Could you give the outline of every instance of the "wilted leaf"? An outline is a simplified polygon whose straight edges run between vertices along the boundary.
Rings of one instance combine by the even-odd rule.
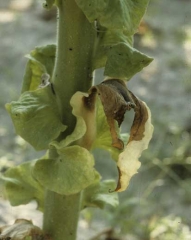
[[[60,142],[54,142],[50,144],[54,146],[58,149],[64,148],[72,143],[74,144],[75,143],[87,149],[90,149],[94,140],[95,140],[96,130],[95,108],[95,100],[96,96],[93,92],[90,96],[88,94],[80,92],[76,92],[72,97],[70,103],[73,109],[72,112],[73,114],[76,118],[76,125],[74,131],[63,140]]]
[[[45,235],[42,230],[38,227],[34,225],[33,225],[32,221],[30,221],[23,219],[17,219],[13,225],[4,226],[0,228],[0,239],[3,240],[51,240],[49,236]]]
[[[97,90],[97,93],[103,105],[103,107],[108,124],[110,129],[112,140],[112,146],[122,150],[124,145],[122,140],[119,138],[116,124],[116,120],[119,128],[124,119],[124,115],[126,111],[131,109],[134,105],[133,101],[123,81],[121,80],[115,79],[111,79],[105,81],[98,85],[94,87],[92,87],[91,91],[95,89]]]
[[[135,115],[133,123],[131,128],[129,141],[123,152],[119,155],[119,158],[117,164],[119,172],[119,176],[118,185],[116,189],[116,191],[120,192],[125,190],[128,186],[131,178],[134,174],[136,174],[141,164],[138,160],[144,150],[147,149],[149,143],[152,137],[153,131],[153,126],[151,123],[151,114],[149,109],[146,104],[137,98],[131,93],[131,95],[136,105],[135,110]]]
[[[38,89],[34,91],[24,92],[20,97],[18,101],[14,101],[6,105],[7,110],[11,116],[13,122],[17,133],[18,134],[33,146],[36,150],[40,150],[47,149],[50,142],[58,137],[61,132],[65,131],[66,127],[62,124],[57,105],[55,97],[53,93],[50,85],[46,86],[46,87]]]
[[[106,180],[101,182],[98,180],[97,182],[91,185],[83,191],[81,207],[82,209],[86,207],[95,207],[104,208],[105,204],[108,204],[114,207],[116,207],[118,204],[118,197],[117,193],[113,192],[111,194],[110,190],[115,188],[115,181],[113,180]]]
[[[110,126],[108,124],[107,118],[106,118],[102,103],[98,96],[96,104],[96,125],[95,123],[96,131],[96,137],[93,143],[92,148],[92,149],[96,148],[100,148],[105,150],[109,152],[114,160],[117,160],[120,152],[120,150],[112,146],[112,138],[110,130]],[[119,133],[119,129],[117,126],[117,122],[115,122],[116,129],[116,133],[121,140],[121,136]]]
[[[119,174],[118,187],[117,185],[116,191],[124,191],[127,187],[131,178],[137,171],[140,166],[138,159],[141,155],[142,151],[147,148],[153,132],[153,127],[151,123],[151,114],[146,104],[134,96],[127,88],[123,80],[115,79],[108,79],[100,84],[91,88],[88,96],[84,96],[86,103],[93,108],[88,109],[95,112],[96,112],[96,125],[90,123],[90,127],[96,128],[96,137],[94,141],[93,147],[101,147],[113,153],[114,159],[118,158],[117,163]],[[132,107],[135,112],[134,120],[131,128],[130,135],[127,145],[124,150],[123,149],[124,145],[124,141],[119,137],[119,128],[124,119],[124,115],[127,110],[131,110]],[[92,112],[92,118],[91,122],[94,123],[94,115]],[[80,105],[81,111],[86,105]],[[103,108],[100,107],[99,98],[103,107]],[[82,117],[87,116],[88,112],[86,112]],[[95,94],[99,95],[98,100],[95,96]],[[113,151],[113,149],[118,149],[118,152]],[[92,93],[95,98],[92,98]],[[104,117],[103,111],[106,115]],[[120,153],[119,150],[124,151]],[[97,99],[97,103],[95,104],[96,99]],[[108,134],[110,131],[110,137]]]
[[[45,188],[63,195],[69,195],[77,193],[84,189],[90,185],[94,182],[95,178],[94,160],[92,154],[86,149],[79,146],[72,146],[60,149],[57,149],[59,156],[57,159],[41,159],[36,162],[33,173],[35,177]]]
[[[54,45],[46,45],[48,46],[37,47],[33,50],[27,55],[26,56],[29,60],[27,64],[23,81],[22,92],[36,90],[39,86],[41,83],[43,74],[46,74],[51,77],[52,75],[55,59],[56,50],[56,46]]]
[[[6,196],[7,196],[12,206],[16,206],[29,203],[32,200],[36,200],[38,204],[38,209],[42,211],[43,210],[44,200],[44,189],[33,177],[32,173],[34,165],[36,161],[37,160],[33,160],[22,164],[16,167],[13,167],[7,170],[2,177],[4,184],[6,192]]]

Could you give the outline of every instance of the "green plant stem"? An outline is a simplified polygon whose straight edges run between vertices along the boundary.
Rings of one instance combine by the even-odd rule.
[[[73,94],[77,91],[82,91],[87,92],[91,86],[92,82],[92,56],[95,36],[96,32],[94,26],[90,24],[83,13],[78,7],[75,2],[75,0],[60,0],[59,12],[58,27],[58,40],[55,67],[52,80],[57,99],[63,121],[63,123],[67,125],[70,133],[73,129],[75,124],[75,120],[71,112],[71,107],[69,102]]]
[[[68,130],[64,133],[65,135],[60,136],[60,140],[68,134],[72,132],[75,126],[75,119],[71,112],[73,112],[69,103],[72,96],[75,92],[80,91],[86,92],[91,87],[92,81],[92,56],[95,36],[96,32],[93,25],[91,25],[76,4],[74,0],[60,0],[58,6],[59,15],[58,16],[58,34],[57,51],[53,76],[51,80],[53,85],[63,123],[68,126]],[[45,202],[43,227],[44,231],[52,236],[52,240],[76,240],[76,232],[79,213],[80,197],[80,193],[69,196],[63,196],[53,192],[47,191]],[[50,149],[50,154],[51,158],[56,158],[57,156],[56,152],[52,149]]]
[[[73,195],[67,196],[63,196],[56,193],[55,192],[47,191],[46,198],[44,216],[44,223],[43,230],[52,237],[53,240],[75,240],[76,238],[76,233],[79,214],[80,193]]]

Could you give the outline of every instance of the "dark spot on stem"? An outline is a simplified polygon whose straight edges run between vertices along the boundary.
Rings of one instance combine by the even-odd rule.
[[[69,51],[72,51],[73,49],[74,48],[69,48]]]
[[[51,85],[51,89],[53,94],[56,95],[55,92],[54,87],[52,82]]]

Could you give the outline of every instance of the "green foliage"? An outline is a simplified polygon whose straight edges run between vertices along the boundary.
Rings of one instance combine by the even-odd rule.
[[[34,161],[27,162],[20,165],[19,166],[8,169],[2,178],[4,182],[6,193],[7,196],[12,206],[16,206],[29,203],[32,200],[36,200],[38,204],[38,209],[42,211],[43,210],[44,200],[44,189],[40,183],[36,180],[34,179],[33,174],[33,169],[34,165],[36,162],[36,160],[32,160]]]
[[[13,122],[17,133],[18,134],[33,146],[36,150],[40,150],[47,149],[50,142],[58,137],[60,133],[64,131],[67,127],[62,124],[57,106],[55,97],[53,93],[50,85],[45,86],[47,87],[37,89],[36,91],[29,91],[25,92],[20,96],[19,100],[6,104],[6,108],[11,116]]]
[[[137,30],[140,21],[145,11],[148,4],[148,0],[138,0],[134,1],[130,0],[131,1],[125,0],[116,0],[110,1],[108,0],[104,1],[100,0],[76,0],[76,1],[78,5],[82,10],[90,22],[94,22],[96,19],[100,24],[100,25],[109,29],[119,29],[124,30],[128,32],[128,35],[133,35]]]
[[[104,75],[112,77],[123,78],[128,80],[135,74],[141,70],[149,64],[153,59],[136,50],[132,46],[132,36],[137,30],[140,21],[145,11],[148,4],[148,0],[124,1],[123,0],[117,1],[118,0],[110,1],[108,0],[103,2],[99,0],[95,1],[91,0],[76,0],[77,4],[82,10],[90,22],[96,21],[97,35],[93,66],[94,69],[105,67]]]
[[[105,208],[103,207],[107,204],[112,206],[115,207],[118,205],[118,196],[116,192],[110,192],[115,189],[116,185],[115,181],[111,180],[108,180],[100,182],[99,178],[95,183],[91,185],[83,191],[81,207],[83,209],[87,207],[94,207]]]
[[[135,174],[140,164],[137,160],[141,153],[135,154],[136,148],[130,146],[128,153],[121,155],[124,144],[120,138],[120,126],[123,120],[125,111],[130,110],[134,104],[123,81],[103,86],[109,89],[105,93],[101,85],[90,88],[89,93],[78,92],[79,89],[73,89],[75,85],[74,80],[78,81],[77,77],[80,73],[78,68],[68,68],[76,74],[67,82],[67,76],[62,77],[63,73],[62,68],[63,64],[68,64],[68,56],[72,63],[77,64],[81,59],[72,52],[73,48],[70,48],[67,56],[65,46],[57,46],[58,58],[55,62],[56,45],[50,45],[36,48],[27,56],[29,60],[26,68],[21,95],[18,101],[10,102],[6,107],[13,121],[17,133],[37,150],[49,149],[48,155],[39,159],[8,170],[3,177],[8,197],[12,205],[25,204],[34,199],[38,201],[39,209],[43,210],[43,203],[48,201],[44,196],[46,190],[53,204],[48,211],[45,203],[45,216],[56,209],[55,195],[59,200],[82,193],[81,209],[91,206],[102,208],[107,204],[116,207],[118,202],[117,190],[124,191],[129,183],[131,176]],[[64,1],[46,0],[43,7],[50,9],[54,4],[61,8],[65,6],[76,7],[75,11],[80,15],[79,19],[85,21],[88,27],[92,27],[88,21],[96,24],[97,36],[92,33],[93,42],[91,49],[86,42],[79,55],[85,58],[84,64],[93,63],[87,66],[82,66],[82,73],[86,78],[81,85],[90,86],[84,82],[91,82],[90,71],[105,66],[105,75],[119,79],[124,79],[128,80],[135,74],[150,63],[152,59],[133,48],[133,36],[146,9],[149,0],[123,1],[77,0],[70,5],[71,1]],[[100,181],[100,177],[94,167],[94,159],[90,150],[97,147],[102,148],[110,152],[114,160],[118,161],[119,179],[117,188],[114,180]],[[131,130],[130,139],[133,143],[141,141],[147,130],[144,125],[148,117],[150,125],[150,116],[146,110],[142,112],[136,105],[135,113],[136,117],[134,126]],[[74,34],[64,36],[65,28],[60,27],[58,44],[63,39],[72,37],[71,45],[75,45],[78,40],[72,38],[78,36],[75,29]],[[132,155],[136,156],[136,166],[128,161],[124,165],[124,159]],[[76,120],[67,128],[63,123],[66,114],[67,122],[75,116]],[[63,23],[63,19],[67,20],[72,18],[72,10],[68,19],[60,15],[59,26]],[[62,94],[62,90],[68,87],[67,100]],[[48,225],[52,225],[51,220],[45,220]],[[61,55],[66,57],[65,62],[63,57],[59,63]],[[112,91],[112,101],[108,97]],[[135,135],[140,131],[139,135],[137,140]],[[83,92],[89,90],[82,87]],[[73,46],[76,51],[81,51]],[[58,235],[62,232],[59,228]],[[59,12],[63,15],[63,9]],[[128,144],[126,136],[125,142]],[[120,156],[120,165],[118,158]],[[79,206],[76,202],[74,205]]]
[[[48,45],[40,47],[37,47],[33,50],[27,55],[26,56],[29,60],[26,67],[23,83],[22,90],[22,92],[36,90],[42,82],[42,76],[43,74],[47,74],[48,76],[52,76],[55,60],[56,46],[52,44],[53,45]]]
[[[58,150],[59,157],[56,159],[39,159],[35,165],[33,174],[38,181],[47,189],[53,191],[62,195],[69,195],[74,194],[79,192],[94,182],[95,178],[94,162],[93,157],[89,151],[79,146],[71,146]]]
[[[129,79],[138,72],[140,71],[151,63],[153,59],[143,54],[137,50],[129,46],[128,44],[124,43],[120,43],[118,44],[113,46],[108,53],[108,60],[106,63],[105,70],[104,74],[107,76],[111,76],[113,77],[120,78]]]

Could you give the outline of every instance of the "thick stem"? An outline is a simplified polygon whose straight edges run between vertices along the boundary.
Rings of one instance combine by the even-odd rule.
[[[44,212],[44,224],[43,228],[45,232],[51,236],[53,240],[75,240],[76,238],[76,232],[79,214],[80,193],[73,195],[67,196],[63,196],[53,192],[49,191],[47,191]]]
[[[72,96],[75,92],[80,91],[86,92],[91,87],[92,81],[92,57],[95,35],[95,31],[94,26],[91,25],[76,4],[74,0],[59,0],[59,5],[58,9],[59,13],[58,18],[58,36],[57,51],[54,71],[51,81],[53,85],[61,115],[64,124],[68,126],[68,130],[58,139],[61,139],[71,133],[75,126],[75,119],[71,112],[72,110],[69,103]],[[43,228],[45,232],[51,235],[53,240],[76,240],[76,232],[79,213],[80,198],[80,194],[81,193],[69,196],[63,196],[48,190],[45,199],[44,219]],[[50,149],[50,155],[52,159],[57,157],[57,153]]]
[[[71,113],[71,107],[69,103],[72,95],[77,91],[82,91],[86,92],[91,87],[92,81],[92,57],[95,35],[95,30],[93,25],[89,23],[85,16],[75,3],[75,0],[60,0],[59,12],[58,29],[58,37],[57,54],[54,72],[52,81],[57,98],[63,121],[63,123],[67,125],[69,130],[68,133],[72,131],[75,124],[75,120]]]

